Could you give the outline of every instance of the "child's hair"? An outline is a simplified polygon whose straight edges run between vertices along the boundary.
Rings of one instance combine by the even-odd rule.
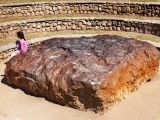
[[[24,39],[26,42],[26,38],[25,40],[24,35],[22,31],[18,31],[20,32],[17,32],[17,36],[21,39]]]
[[[22,49],[21,48],[20,40],[19,42],[17,39],[16,44],[17,45],[19,45],[17,49],[18,50]]]

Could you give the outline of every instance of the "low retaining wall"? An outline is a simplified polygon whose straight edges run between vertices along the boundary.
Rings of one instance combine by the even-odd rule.
[[[48,32],[52,31],[73,30],[97,30],[116,31],[135,32],[142,33],[151,34],[155,35],[160,36],[160,22],[158,21],[152,21],[148,20],[148,21],[133,19],[116,18],[106,17],[95,17],[89,18],[85,17],[82,17],[78,18],[57,18],[35,19],[23,21],[15,22],[1,23],[0,26],[0,38],[6,37],[10,35],[16,35],[16,32],[21,31],[22,31],[25,33],[43,32],[47,31]],[[15,44],[11,44],[13,45],[2,47],[5,49],[0,49],[0,59],[5,59],[12,54],[12,52],[16,50],[15,48]],[[40,44],[38,43],[41,41],[33,41],[35,42],[31,42],[30,45]]]
[[[84,2],[78,1],[76,2],[48,2],[28,3],[20,3],[4,4],[0,4],[0,18],[11,17],[31,16],[35,16],[51,14],[51,15],[56,14],[93,14],[98,13],[105,14],[103,13],[110,14],[119,14],[136,15],[147,16],[152,17],[150,16],[159,17],[160,15],[160,3],[145,3],[139,2],[133,3],[127,2],[123,3],[113,2],[91,1]]]
[[[58,18],[34,19],[23,21],[15,22],[1,23],[0,26],[0,38],[6,37],[10,35],[15,35],[17,31],[22,31],[25,33],[43,32],[48,31],[46,32],[52,31],[73,30],[96,30],[117,31],[136,32],[142,33],[151,34],[155,35],[160,36],[160,22],[158,21],[142,20],[132,19],[119,18],[105,17],[82,17],[78,18]]]

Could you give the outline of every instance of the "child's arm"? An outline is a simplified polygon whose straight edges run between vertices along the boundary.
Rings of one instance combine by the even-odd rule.
[[[21,47],[21,49],[20,49],[18,54],[21,54],[22,53],[24,48],[23,47],[23,43],[24,42],[20,41]]]

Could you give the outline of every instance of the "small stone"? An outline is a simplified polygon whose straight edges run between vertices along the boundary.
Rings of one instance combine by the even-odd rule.
[[[102,26],[99,27],[100,30],[104,30],[106,28]]]
[[[135,28],[135,32],[137,32],[138,34],[139,30],[138,28],[137,28]]]
[[[122,13],[125,13],[126,11],[126,7],[122,7],[121,10]]]
[[[47,30],[44,28],[42,28],[42,31],[45,32]]]
[[[82,25],[82,30],[86,30],[86,26],[84,25]]]
[[[103,8],[99,7],[99,11],[102,11],[102,9]]]
[[[144,31],[145,34],[149,34],[148,30],[146,28]]]
[[[41,10],[44,11],[45,11],[45,7],[42,7]]]
[[[150,17],[153,15],[150,13],[147,14],[149,18]]]
[[[84,24],[81,22],[78,23],[79,27],[80,27]]]
[[[155,35],[156,33],[153,29],[151,32],[152,35]]]
[[[147,26],[148,30],[152,30],[153,29],[151,25],[149,25]]]
[[[134,27],[131,27],[131,32],[134,32]]]
[[[62,10],[63,9],[62,6],[58,6],[57,8],[58,10]]]
[[[47,21],[46,26],[47,27],[48,27],[52,24],[49,24]]]
[[[63,22],[63,25],[67,26],[69,24],[67,22]]]
[[[41,29],[36,29],[37,32],[41,32]]]
[[[112,30],[115,31],[117,30],[116,26],[112,26]]]
[[[138,13],[138,8],[134,8],[133,11],[135,14]]]
[[[113,14],[116,15],[117,13],[117,11],[113,11]]]
[[[52,27],[50,28],[51,32],[55,31],[54,27]]]
[[[71,26],[67,26],[66,28],[67,30],[71,30]]]
[[[156,36],[160,36],[160,31],[157,31],[156,34]]]
[[[10,27],[10,31],[13,31],[13,27]]]
[[[24,30],[27,30],[29,28],[26,26],[25,25]]]
[[[157,31],[159,30],[159,26],[157,25],[152,28]]]
[[[72,28],[72,30],[76,30],[77,29],[76,25],[73,25]]]
[[[91,26],[91,22],[87,22],[87,24],[86,22],[87,26]]]
[[[3,38],[4,37],[2,32],[1,34],[0,32],[0,38]]]
[[[126,27],[125,30],[126,28],[126,32],[130,32],[130,27]]]
[[[143,29],[139,29],[139,33],[144,33],[144,30]]]
[[[53,23],[53,26],[56,27],[57,27],[57,23]]]
[[[42,11],[38,14],[43,15],[44,15],[44,13]]]
[[[57,26],[57,30],[60,31],[61,30],[61,26]]]
[[[145,13],[143,14],[147,14],[148,12],[148,10],[146,9],[142,11]]]
[[[108,21],[107,24],[107,26],[111,26],[112,25],[112,21]]]
[[[121,30],[123,31],[127,30],[125,28],[125,26],[121,26]]]
[[[82,21],[85,26],[87,22],[84,20]]]
[[[71,22],[68,22],[68,26],[71,26],[72,25]]]
[[[117,26],[117,21],[113,21],[112,24],[115,26]]]
[[[0,14],[1,16],[3,12],[1,11],[3,10],[0,10]]]
[[[98,30],[99,28],[99,26],[97,26],[96,25],[95,30]]]
[[[158,10],[156,10],[155,13],[159,15],[160,11]]]
[[[46,26],[44,21],[42,24],[43,28],[44,27]]]
[[[62,30],[66,30],[66,26],[62,26],[61,30],[64,31]]]
[[[130,27],[131,25],[131,23],[130,22],[126,22],[125,25],[125,26]]]
[[[94,9],[94,11],[98,11],[99,10],[98,6],[95,6]]]
[[[36,28],[36,24],[34,22],[32,25],[33,28]]]
[[[112,31],[113,30],[111,26],[107,28],[109,28],[109,31]]]
[[[26,14],[27,16],[31,16],[31,14],[29,13]]]
[[[120,27],[117,27],[117,31],[120,31],[121,30]]]
[[[120,8],[119,6],[117,11],[120,13],[121,13],[121,6]]]
[[[49,32],[50,32],[50,27],[46,27],[46,31]]]
[[[57,24],[59,25],[62,25],[62,22],[60,21],[59,20]]]
[[[3,27],[0,31],[2,33],[6,32],[5,31],[5,29]]]
[[[69,11],[66,12],[69,14],[73,13],[69,10]]]
[[[37,29],[40,29],[41,28],[41,24],[38,24],[37,27]]]
[[[130,12],[130,8],[129,5],[126,9],[126,12]]]

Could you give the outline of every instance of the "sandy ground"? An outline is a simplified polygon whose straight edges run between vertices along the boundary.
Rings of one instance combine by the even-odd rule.
[[[15,115],[17,118],[21,118],[23,120],[83,120],[81,119],[88,120],[141,120],[155,120],[159,118],[160,118],[160,72],[149,82],[142,86],[136,91],[131,94],[124,100],[119,104],[107,112],[103,115],[99,115],[94,113],[88,112],[84,112],[71,108],[59,105],[48,101],[43,98],[37,97],[32,96],[24,93],[22,90],[14,88],[11,87],[6,84],[6,80],[4,76],[4,72],[5,66],[4,61],[0,61],[0,80],[1,78],[0,87],[0,113],[1,115],[6,117],[11,115]]]
[[[1,115],[5,117],[12,115],[14,115],[18,118],[20,118],[23,120],[83,120],[136,120],[160,120],[160,72],[149,82],[142,86],[136,91],[129,95],[127,98],[110,110],[103,115],[96,114],[88,111],[89,112],[84,112],[71,108],[63,106],[50,102],[43,98],[39,97],[32,96],[25,93],[22,90],[11,87],[6,84],[7,79],[6,81],[4,74],[5,65],[5,61],[1,61],[0,64],[0,117]]]

